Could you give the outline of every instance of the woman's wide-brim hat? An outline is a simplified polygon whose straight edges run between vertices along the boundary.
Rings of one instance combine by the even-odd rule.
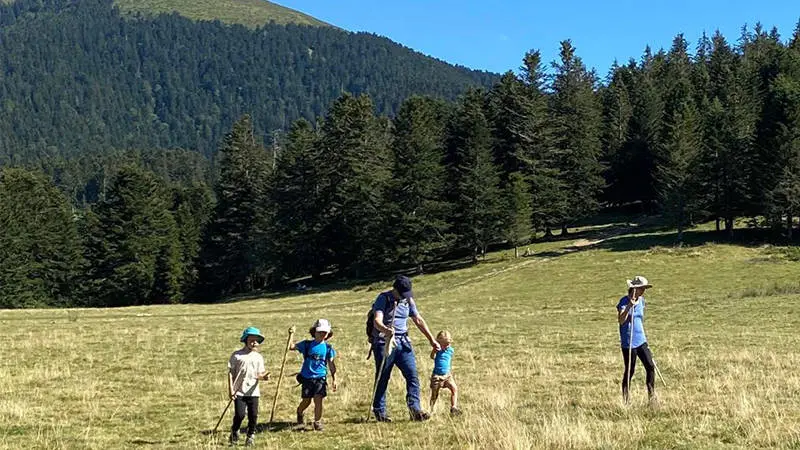
[[[641,276],[636,276],[631,280],[627,280],[627,286],[629,289],[634,288],[651,288],[652,286],[645,277]]]

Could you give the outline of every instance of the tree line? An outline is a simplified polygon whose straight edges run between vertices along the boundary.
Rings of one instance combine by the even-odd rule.
[[[521,245],[595,215],[601,207],[636,203],[649,212],[661,214],[679,232],[696,221],[713,220],[730,235],[736,218],[747,217],[757,226],[782,228],[791,235],[800,197],[800,27],[787,42],[757,26],[732,45],[720,34],[701,39],[693,54],[683,36],[676,37],[669,51],[645,51],[641,60],[614,66],[604,81],[582,63],[570,41],[562,41],[559,59],[546,68],[537,50],[525,54],[519,72],[508,72],[489,90],[471,89],[454,102],[423,96],[407,97],[392,118],[378,113],[370,96],[344,94],[314,123],[301,119],[266,146],[249,114],[235,122],[209,166],[175,175],[176,162],[187,159],[177,150],[163,158],[146,153],[128,153],[93,199],[82,204],[54,183],[53,170],[5,168],[0,179],[0,303],[6,307],[86,305],[105,306],[190,301],[214,301],[228,295],[281,285],[297,277],[330,273],[350,279],[411,268],[423,271],[433,263],[458,256],[478,260],[491,244]]]

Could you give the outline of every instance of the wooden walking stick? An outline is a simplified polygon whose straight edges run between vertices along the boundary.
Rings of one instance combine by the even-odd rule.
[[[217,423],[214,428],[212,434],[216,434],[217,430],[227,411],[232,403],[235,397],[231,396]],[[235,387],[237,382],[238,382],[239,376],[244,372],[239,372],[241,373],[238,373],[236,378],[233,382],[231,386],[231,389]]]
[[[276,390],[273,401],[269,423],[272,424],[276,407],[278,396],[283,375],[288,352],[296,329],[293,325],[289,330],[289,334],[286,345],[282,363],[280,370],[279,375],[277,382]]]
[[[227,404],[213,430],[212,434],[216,434],[218,427],[223,419],[232,402],[233,402],[233,398],[231,398]]]
[[[389,355],[393,349],[395,338],[393,333],[391,339],[385,339],[383,357],[373,388],[369,406],[369,411],[365,420],[368,422],[372,413],[372,406],[374,402],[378,384],[382,376]],[[399,301],[395,300],[390,324],[393,331],[394,331],[394,322]]]

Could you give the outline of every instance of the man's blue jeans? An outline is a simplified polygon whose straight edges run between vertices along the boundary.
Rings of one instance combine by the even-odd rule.
[[[395,336],[396,347],[389,353],[381,378],[377,385],[373,405],[373,411],[378,414],[386,415],[386,392],[391,375],[392,368],[397,365],[406,381],[406,401],[409,409],[413,411],[420,411],[420,385],[417,370],[415,356],[411,342],[407,335]],[[384,347],[385,341],[381,339],[376,339],[373,344],[373,352],[376,365],[375,377],[377,378],[384,356]]]

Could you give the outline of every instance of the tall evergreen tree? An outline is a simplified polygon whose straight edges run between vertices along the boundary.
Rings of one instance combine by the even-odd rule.
[[[605,177],[606,189],[604,193],[605,200],[611,204],[620,204],[637,200],[638,192],[629,173],[631,165],[625,150],[627,150],[628,135],[633,114],[632,94],[634,73],[636,68],[633,62],[628,66],[618,66],[615,62],[611,69],[607,85],[601,92],[601,97],[603,112],[603,155],[602,160],[606,165]]]
[[[69,306],[78,301],[76,287],[82,264],[81,252],[74,216],[64,195],[43,175],[21,169],[5,168],[0,171],[0,308],[17,308],[51,306]]]
[[[560,61],[552,64],[555,70],[553,85],[552,108],[554,133],[557,138],[555,144],[558,154],[557,166],[565,189],[562,196],[568,200],[567,207],[562,216],[558,218],[562,226],[562,232],[566,232],[568,224],[594,213],[599,207],[598,199],[604,184],[602,176],[602,167],[599,163],[601,149],[600,132],[601,119],[600,110],[594,91],[596,80],[594,73],[587,70],[581,59],[577,56],[571,42],[569,40],[561,42]]]
[[[415,265],[419,271],[424,271],[424,264],[433,260],[451,245],[450,225],[447,221],[450,207],[445,198],[445,127],[449,111],[445,103],[428,98],[411,97],[402,104],[394,121],[392,143],[393,165],[388,197],[390,202],[388,210],[393,218],[394,225],[389,230],[397,262]]]
[[[544,91],[545,75],[542,66],[540,52],[531,50],[524,57],[519,77],[510,72],[506,73],[489,93],[487,104],[487,118],[489,119],[493,137],[493,151],[496,162],[501,171],[501,188],[505,191],[511,191],[510,178],[513,173],[521,175],[528,186],[525,190],[531,192],[531,197],[527,203],[531,209],[530,220],[535,228],[544,229],[547,219],[558,213],[563,206],[558,203],[561,194],[558,173],[554,168],[555,160],[552,135],[548,112],[547,96]]]
[[[269,170],[268,153],[255,137],[251,118],[246,115],[235,123],[220,149],[220,168],[219,178],[215,187],[217,203],[207,228],[200,257],[198,297],[208,300],[223,295],[249,291],[265,286],[268,277],[264,246],[267,241],[266,211]]]
[[[726,232],[732,237],[735,217],[747,212],[752,194],[748,185],[749,173],[753,160],[753,145],[755,130],[754,108],[745,73],[742,68],[737,54],[732,50],[723,36],[718,32],[712,39],[713,50],[709,59],[710,103],[704,122],[704,147],[700,159],[702,166],[700,184],[702,191],[712,194],[705,199],[710,202],[710,209],[718,220],[723,218]]]
[[[321,189],[328,181],[321,178],[322,169],[321,165],[318,133],[307,120],[299,120],[293,124],[285,140],[285,145],[278,159],[270,190],[271,203],[275,206],[272,221],[272,233],[281,238],[275,240],[272,251],[279,273],[283,276],[299,276],[309,274],[318,277],[325,268],[326,261],[330,261],[333,255],[329,252],[329,244],[321,238],[321,214],[324,209],[321,199]]]
[[[448,127],[448,156],[453,202],[456,207],[453,220],[457,237],[463,247],[470,249],[475,262],[479,255],[485,254],[488,245],[496,239],[502,227],[503,217],[501,206],[502,198],[499,186],[499,171],[494,162],[491,149],[491,136],[488,121],[484,113],[484,92],[477,90],[469,90],[462,99]]]
[[[682,241],[684,228],[689,220],[695,200],[693,188],[693,172],[698,158],[701,141],[700,119],[696,109],[691,77],[691,59],[687,52],[688,44],[680,34],[674,40],[666,61],[664,91],[664,125],[663,130],[661,160],[657,170],[657,187],[662,210],[678,231],[678,242]]]
[[[386,227],[390,225],[385,213],[385,194],[390,175],[390,154],[387,146],[389,138],[389,123],[375,116],[371,99],[365,95],[357,97],[347,94],[338,99],[331,108],[322,127],[322,134],[320,142],[320,178],[324,184],[321,189],[321,238],[330,245],[331,262],[335,267],[357,277],[382,265],[387,251],[385,240]]]
[[[180,263],[176,226],[166,196],[165,187],[152,174],[132,166],[126,166],[119,171],[110,186],[105,199],[96,206],[96,217],[90,221],[87,249],[87,258],[91,265],[89,273],[93,303],[97,306],[124,306],[153,303],[176,302],[181,299],[181,287],[183,268]]]
[[[770,102],[771,116],[774,120],[775,131],[773,135],[773,159],[782,162],[781,166],[761,175],[774,180],[775,185],[766,194],[770,215],[785,217],[787,234],[791,239],[793,232],[793,217],[800,212],[800,22],[798,26],[782,57],[780,73],[776,77],[770,89]]]
[[[657,168],[661,162],[663,147],[662,137],[663,133],[664,106],[661,86],[664,77],[662,72],[665,56],[661,53],[653,55],[649,47],[647,47],[638,67],[634,72],[631,102],[633,107],[632,115],[627,133],[628,139],[623,150],[623,171],[618,178],[625,180],[624,186],[619,189],[626,193],[626,201],[641,201],[648,211],[657,199]]]
[[[532,197],[530,191],[530,186],[525,176],[519,172],[515,172],[510,174],[508,182],[505,187],[504,192],[505,200],[503,204],[505,211],[505,219],[503,225],[503,236],[514,248],[515,259],[518,255],[518,247],[530,241],[533,235],[533,231],[531,219],[533,214],[532,201]]]
[[[176,187],[174,194],[173,210],[178,234],[178,240],[180,248],[180,260],[184,270],[182,278],[184,293],[190,293],[195,289],[198,278],[198,260],[203,237],[202,233],[210,217],[213,206],[210,189],[203,183],[196,183],[187,187]]]

